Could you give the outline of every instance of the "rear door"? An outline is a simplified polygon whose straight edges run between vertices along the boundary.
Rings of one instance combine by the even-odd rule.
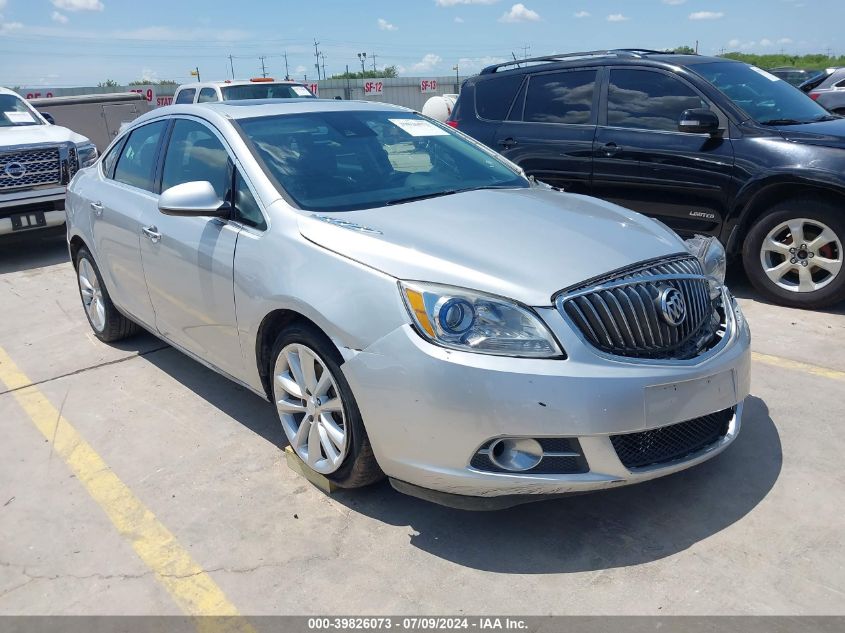
[[[689,83],[674,74],[656,69],[616,67],[610,69],[603,96],[600,121],[595,138],[592,189],[593,195],[660,219],[679,232],[686,234],[697,232],[717,234],[727,213],[727,204],[734,163],[733,147],[727,133],[722,137],[678,131],[678,123],[684,109],[709,108],[717,114],[727,131],[727,118]]]
[[[496,131],[506,117],[525,77],[521,74],[483,75],[476,81],[465,84],[456,107],[455,115],[459,115],[457,128],[495,150],[499,149],[494,143]]]
[[[524,169],[526,173],[552,185],[572,192],[589,193],[592,167],[593,143],[596,130],[598,103],[596,84],[598,73],[597,68],[579,68],[570,70],[539,73],[530,76],[513,105],[507,120],[498,128],[495,139],[495,149]]]

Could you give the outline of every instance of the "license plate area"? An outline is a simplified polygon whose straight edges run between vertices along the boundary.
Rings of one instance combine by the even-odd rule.
[[[10,216],[13,231],[25,230],[38,228],[46,226],[46,221],[44,211],[33,211],[24,213],[14,214]]]
[[[735,375],[732,369],[708,377],[647,387],[645,391],[645,411],[646,429],[685,421],[729,408],[737,403],[737,395]]]

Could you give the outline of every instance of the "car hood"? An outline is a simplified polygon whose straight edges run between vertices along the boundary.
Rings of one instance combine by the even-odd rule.
[[[43,144],[72,142],[77,144],[87,142],[87,138],[61,126],[43,124],[41,125],[25,125],[0,128],[0,147],[33,144]]]
[[[374,209],[336,213],[303,212],[299,218],[299,230],[305,238],[325,248],[400,279],[434,282],[470,288],[514,299],[533,306],[551,305],[551,296],[561,289],[642,260],[685,251],[683,241],[664,225],[632,211],[593,198],[537,188],[505,190],[481,190]]]
[[[778,126],[777,130],[786,139],[794,142],[845,149],[845,118],[827,121],[785,126]]]

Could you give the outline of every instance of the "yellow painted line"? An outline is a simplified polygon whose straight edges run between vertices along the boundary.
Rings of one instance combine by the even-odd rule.
[[[755,352],[751,353],[752,360],[780,368],[794,370],[835,380],[845,381],[845,371],[837,370],[771,355]]]
[[[210,618],[198,618],[196,622],[198,630],[212,632],[235,631],[255,633],[249,623],[239,617],[218,617],[223,616],[240,616],[237,610],[220,588],[180,544],[174,536],[117,476],[93,448],[32,383],[30,379],[19,369],[4,350],[0,347],[0,382],[4,383],[17,401],[43,436],[52,443],[53,453],[60,456],[144,563],[148,566],[184,612],[192,616],[219,616]]]

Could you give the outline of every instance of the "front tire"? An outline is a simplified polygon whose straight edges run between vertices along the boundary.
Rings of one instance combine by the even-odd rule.
[[[121,314],[115,307],[110,298],[97,266],[89,251],[83,247],[77,253],[75,264],[80,295],[87,319],[96,337],[104,342],[115,342],[136,334],[140,330],[139,326]]]
[[[777,204],[751,227],[743,246],[743,263],[750,281],[765,298],[775,303],[796,308],[813,309],[825,308],[845,300],[845,270],[843,266],[843,245],[845,241],[845,211],[825,198],[810,196],[803,196]]]
[[[340,368],[342,357],[329,339],[315,327],[307,324],[295,324],[283,330],[273,346],[272,395],[283,429],[292,448],[303,462],[312,470],[325,476],[340,487],[349,488],[361,487],[378,481],[384,476],[374,457],[355,398]]]

